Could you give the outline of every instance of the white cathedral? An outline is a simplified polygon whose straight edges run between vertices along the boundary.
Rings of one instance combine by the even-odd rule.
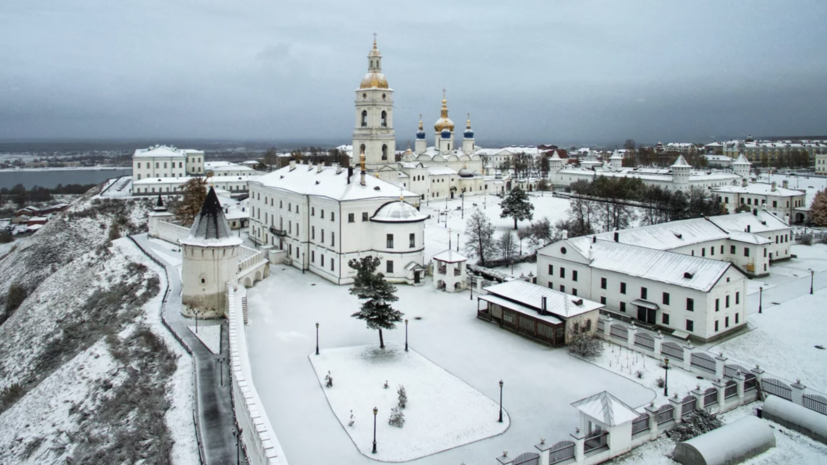
[[[372,175],[419,195],[424,199],[442,199],[487,193],[491,181],[483,178],[482,158],[476,153],[476,146],[469,116],[460,147],[455,143],[454,123],[448,116],[447,100],[443,94],[441,114],[434,126],[434,146],[428,147],[421,117],[414,150],[407,150],[398,163],[395,159],[396,149],[395,142],[396,138],[393,123],[393,92],[381,70],[382,57],[374,41],[373,47],[368,56],[368,71],[356,91],[355,102],[355,127],[353,135],[353,160],[364,154],[368,171]]]

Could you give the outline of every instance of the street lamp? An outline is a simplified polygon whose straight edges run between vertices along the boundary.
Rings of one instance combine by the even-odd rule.
[[[498,422],[502,423],[503,422],[502,411],[502,400],[503,384],[504,384],[502,380],[499,381],[500,392],[499,413],[499,417]]]
[[[198,317],[201,312],[201,311],[196,309],[194,310],[195,320],[195,329],[196,335],[198,332]]]
[[[456,251],[459,252],[460,240],[460,235],[461,234],[457,233],[457,242]]]
[[[373,446],[372,453],[377,453],[376,431],[376,419],[378,412],[378,410],[375,406],[373,410],[374,418],[374,433]]]
[[[316,327],[316,355],[319,355],[319,324],[317,321],[315,325]]]
[[[810,293],[812,296],[813,292],[813,287],[814,271],[813,269],[809,269],[809,270],[811,273]]]
[[[665,375],[664,392],[664,396],[668,398],[668,372],[669,366],[668,368],[669,363],[669,359],[665,357],[664,362]]]
[[[216,361],[217,361],[219,373],[220,373],[220,386],[224,387],[223,386],[223,367],[224,357],[218,357]]]
[[[405,350],[407,353],[408,349],[408,319],[405,319]]]
[[[759,288],[759,314],[762,313],[762,298],[763,288],[761,285]]]

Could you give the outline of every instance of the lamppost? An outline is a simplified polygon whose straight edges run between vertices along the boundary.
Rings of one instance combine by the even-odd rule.
[[[195,320],[195,329],[196,335],[198,332],[198,317],[201,312],[201,311],[196,309],[194,310]]]
[[[813,287],[814,271],[813,269],[809,269],[809,270],[811,273],[810,293],[812,296],[813,292]]]
[[[319,324],[317,321],[315,325],[316,327],[316,355],[319,355]]]
[[[668,372],[669,366],[668,368],[669,363],[669,359],[665,357],[664,362],[665,375],[664,392],[664,396],[668,398]]]
[[[459,252],[460,240],[460,235],[461,234],[457,233],[457,242],[456,251]]]
[[[759,287],[759,314],[762,313],[762,300],[763,286]]]
[[[373,410],[374,418],[374,433],[373,446],[372,453],[377,453],[376,431],[376,419],[378,412],[378,410],[375,406]]]
[[[504,384],[502,380],[499,381],[500,392],[499,413],[499,417],[498,422],[502,423],[503,422],[502,411],[502,400],[503,384]]]
[[[408,349],[408,319],[405,319],[405,350],[407,353]]]
[[[460,195],[461,199],[461,219],[464,219],[464,195],[465,189],[464,187]]]
[[[224,357],[222,356],[223,357],[218,357],[216,361],[217,361],[219,373],[220,375],[220,386],[224,387],[223,386],[223,367]]]

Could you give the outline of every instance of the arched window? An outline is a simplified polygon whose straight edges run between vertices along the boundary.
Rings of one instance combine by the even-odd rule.
[[[387,145],[383,145],[382,148],[382,160],[387,160]]]
[[[361,123],[361,127],[367,127],[367,111],[365,110],[363,110],[362,114]]]
[[[386,111],[382,111],[381,114],[381,126],[383,127],[387,127],[387,115]]]

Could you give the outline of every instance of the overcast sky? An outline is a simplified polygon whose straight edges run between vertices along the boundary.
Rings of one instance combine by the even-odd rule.
[[[729,137],[827,134],[827,1],[550,1],[420,1],[146,0],[1,0],[0,9],[0,139],[33,138],[177,138],[286,140],[300,138],[348,143],[352,133],[354,92],[367,69],[367,56],[376,31],[385,74],[395,93],[395,129],[401,149],[413,138],[420,112],[430,136],[440,109],[441,89],[446,87],[451,117],[461,128],[469,111],[479,143],[607,143],[632,138],[641,142],[703,142]]]

